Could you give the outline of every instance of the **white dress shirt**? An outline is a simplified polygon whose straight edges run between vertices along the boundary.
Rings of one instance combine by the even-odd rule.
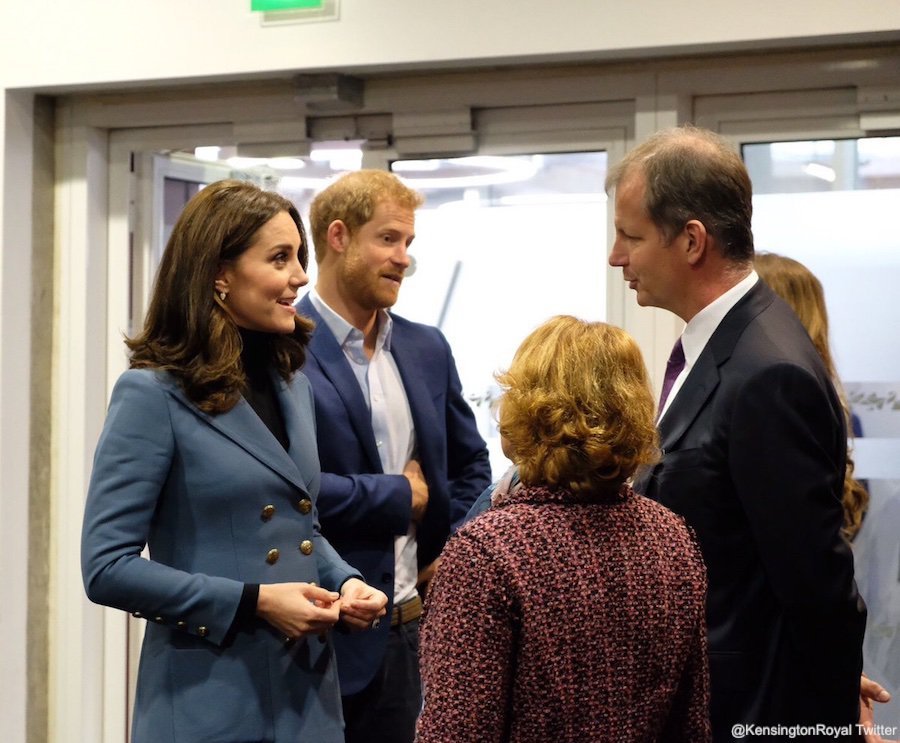
[[[749,275],[697,313],[684,328],[681,338],[685,357],[685,366],[674,382],[659,418],[663,418],[711,337],[727,314],[738,302],[758,281],[758,274],[752,270]]]
[[[408,400],[399,371],[391,353],[392,319],[386,309],[378,312],[378,330],[374,354],[370,360],[365,353],[363,333],[349,323],[326,304],[313,288],[309,293],[310,300],[341,347],[359,384],[369,409],[377,447],[384,474],[402,474],[407,463],[413,458],[416,444],[415,432]],[[411,523],[406,534],[396,537],[394,543],[395,560],[394,603],[399,604],[415,596],[418,572],[415,524]]]

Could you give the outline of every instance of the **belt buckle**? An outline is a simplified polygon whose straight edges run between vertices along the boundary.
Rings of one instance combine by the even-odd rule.
[[[397,604],[392,608],[391,619],[391,627],[399,626],[420,617],[422,613],[422,604],[420,596],[415,596],[401,604]]]

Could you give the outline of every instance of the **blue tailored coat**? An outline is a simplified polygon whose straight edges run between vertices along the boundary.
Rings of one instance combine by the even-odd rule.
[[[245,583],[314,582],[333,590],[358,573],[343,561],[319,532],[315,505],[320,479],[309,381],[298,372],[289,383],[273,375],[291,446],[286,452],[244,399],[226,413],[208,416],[187,399],[172,376],[155,370],[129,370],[117,382],[95,456],[84,519],[82,542],[82,571],[87,594],[92,601],[132,612],[148,620],[140,661],[132,733],[132,743],[293,743],[300,740],[343,742],[341,705],[332,642],[312,636],[286,645],[277,629],[257,618],[228,638]],[[145,545],[149,545],[149,560],[140,556]]]
[[[314,389],[319,452],[322,468],[322,483],[318,505],[324,533],[342,556],[361,571],[367,583],[381,589],[389,598],[388,615],[392,607],[394,576],[394,538],[406,533],[411,520],[411,491],[406,476],[383,474],[367,403],[341,347],[306,295],[298,305],[298,311],[316,322],[304,370]],[[479,494],[491,483],[489,456],[469,404],[464,400],[457,370],[447,341],[438,329],[392,315],[391,353],[398,368],[409,403],[416,435],[417,455],[430,492],[426,513],[416,532],[419,568],[426,566],[438,558],[452,526],[459,524]],[[382,663],[390,625],[385,620],[373,631],[352,634],[334,633],[342,695],[355,694],[367,686]]]

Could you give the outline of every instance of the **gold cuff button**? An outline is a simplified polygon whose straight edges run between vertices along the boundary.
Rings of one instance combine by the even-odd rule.
[[[306,515],[310,513],[312,509],[312,503],[310,499],[305,498],[300,500],[298,504],[298,508],[301,514]]]
[[[266,562],[271,565],[275,564],[278,560],[280,555],[278,548],[274,548],[269,550],[266,556]]]
[[[264,506],[261,512],[261,518],[266,521],[270,520],[274,514],[276,509],[274,505],[269,504]]]
[[[303,555],[310,555],[313,551],[313,544],[311,540],[305,540],[300,543],[299,548]]]
[[[199,626],[197,630],[197,635],[198,633],[199,637],[203,638],[207,637],[208,633],[208,628],[205,626]]]

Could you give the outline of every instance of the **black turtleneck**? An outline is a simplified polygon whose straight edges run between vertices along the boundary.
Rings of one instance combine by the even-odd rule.
[[[283,414],[276,395],[274,383],[271,374],[272,334],[239,328],[243,345],[241,355],[242,364],[247,380],[247,387],[244,396],[258,416],[281,444],[286,451],[289,447],[289,441],[286,430]]]

